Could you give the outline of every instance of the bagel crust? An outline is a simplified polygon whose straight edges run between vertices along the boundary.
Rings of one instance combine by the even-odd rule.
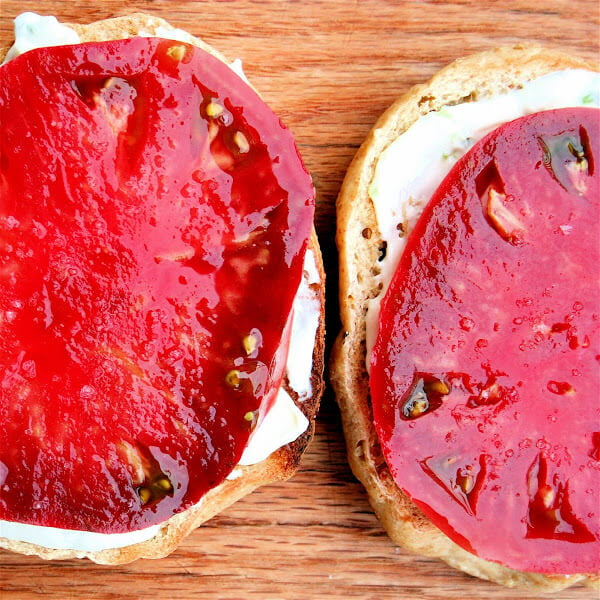
[[[384,247],[368,189],[374,177],[378,158],[387,147],[423,115],[447,106],[491,97],[521,87],[526,82],[554,71],[576,68],[595,70],[593,66],[579,59],[535,45],[516,45],[490,50],[458,60],[443,69],[426,84],[415,86],[399,99],[380,117],[357,153],[348,170],[337,200],[337,243],[339,254],[339,292],[342,329],[335,342],[331,358],[331,380],[340,409],[350,465],[355,475],[365,487],[372,507],[393,541],[413,553],[441,559],[453,567],[472,575],[511,587],[548,592],[561,590],[577,583],[600,588],[600,577],[596,574],[552,575],[517,571],[480,558],[461,548],[435,526],[396,485],[383,457],[373,420],[366,363],[366,318],[368,301],[380,295],[382,285],[379,278],[378,255]]]
[[[45,559],[58,559],[87,558],[98,564],[125,564],[141,558],[161,558],[173,552],[186,536],[202,524],[260,486],[289,479],[297,470],[302,456],[314,434],[315,420],[323,390],[324,342],[325,325],[324,318],[324,287],[325,275],[317,236],[313,225],[307,251],[312,252],[318,275],[318,283],[311,283],[309,276],[305,273],[313,298],[319,301],[320,313],[312,356],[311,393],[309,398],[301,399],[285,378],[284,388],[310,422],[308,428],[299,438],[275,451],[266,459],[256,464],[236,467],[235,478],[227,479],[211,490],[194,506],[173,516],[160,525],[158,533],[146,541],[118,548],[95,551],[87,551],[52,549],[30,543],[0,537],[0,548],[28,555],[36,555]],[[97,42],[129,38],[139,34],[152,35],[175,29],[166,21],[160,18],[140,13],[99,21],[87,25],[64,23],[78,34],[81,42]],[[223,61],[227,62],[224,56],[199,38],[185,34],[185,39]],[[0,63],[4,58],[10,48],[0,48]]]

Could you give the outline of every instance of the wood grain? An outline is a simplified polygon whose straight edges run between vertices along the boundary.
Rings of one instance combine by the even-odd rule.
[[[168,1],[120,2],[109,0],[82,2],[3,0],[0,4],[0,45],[12,40],[12,17],[26,10],[56,15],[62,20],[86,22],[136,11],[149,12],[204,38],[231,58],[241,57],[251,81],[294,133],[307,166],[313,175],[318,197],[316,221],[328,272],[328,317],[329,343],[337,331],[335,227],[334,202],[348,163],[377,116],[400,94],[461,55],[506,43],[534,40],[597,61],[599,57],[599,5],[596,0],[491,1],[363,1],[325,0],[306,2],[265,1],[187,2]],[[198,530],[169,558],[114,568],[73,561],[49,563],[0,551],[0,599],[10,600],[44,597],[66,598],[280,598],[498,598],[535,598],[537,594],[512,591],[460,574],[437,561],[412,556],[392,546],[368,506],[364,492],[346,465],[341,428],[330,390],[326,392],[315,438],[295,479],[259,490]],[[589,589],[575,588],[553,596],[565,600],[599,597]]]

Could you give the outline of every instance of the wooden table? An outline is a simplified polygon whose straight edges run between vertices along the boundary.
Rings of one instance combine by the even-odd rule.
[[[294,133],[318,193],[317,225],[328,270],[328,315],[329,345],[338,330],[336,301],[335,200],[346,167],[377,116],[400,94],[458,56],[493,46],[520,41],[537,41],[596,61],[599,53],[599,5],[596,0],[442,1],[325,0],[300,2],[265,1],[195,2],[97,0],[93,2],[2,0],[0,7],[0,44],[10,43],[13,17],[24,10],[56,15],[62,20],[86,22],[135,11],[150,12],[205,38],[231,58],[242,57],[248,77]],[[412,556],[392,545],[370,510],[365,493],[347,468],[339,419],[330,389],[323,400],[316,436],[294,480],[259,490],[196,531],[172,556],[158,561],[143,560],[126,567],[103,567],[84,561],[48,562],[0,551],[0,600],[28,599],[40,596],[63,598],[308,598],[535,598],[538,594],[512,591],[460,574],[438,561]],[[598,593],[578,587],[553,596],[564,599],[594,598]]]

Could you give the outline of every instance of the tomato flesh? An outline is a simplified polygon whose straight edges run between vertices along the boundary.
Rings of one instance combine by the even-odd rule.
[[[599,237],[598,110],[581,108],[550,111],[530,115],[497,128],[462,158],[438,188],[410,237],[381,308],[380,329],[372,355],[371,384],[374,417],[386,460],[396,481],[432,521],[458,544],[479,556],[523,571],[570,574],[597,572],[600,566],[600,402],[600,346]]]
[[[239,460],[257,420],[273,400],[283,374],[287,346],[284,333],[300,277],[314,209],[314,191],[291,135],[251,88],[221,62],[194,46],[151,37],[41,49],[24,54],[0,68],[0,342],[0,520],[108,533],[126,532],[155,524],[192,505],[223,480]]]

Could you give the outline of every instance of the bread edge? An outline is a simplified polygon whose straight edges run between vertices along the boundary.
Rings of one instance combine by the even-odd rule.
[[[202,524],[259,487],[272,483],[289,479],[297,470],[302,456],[314,434],[316,417],[324,388],[325,318],[325,273],[317,234],[313,224],[307,250],[313,253],[319,277],[319,283],[309,285],[320,306],[320,315],[313,352],[313,367],[311,376],[312,396],[301,401],[286,380],[283,386],[309,421],[309,427],[299,438],[275,451],[265,461],[252,465],[235,467],[242,472],[238,478],[225,480],[206,494],[198,504],[173,516],[163,523],[155,536],[146,541],[119,548],[96,551],[87,551],[52,549],[30,543],[0,537],[0,548],[27,555],[33,555],[50,560],[64,560],[76,558],[87,558],[98,564],[113,565],[129,563],[141,558],[161,558],[173,552],[188,535]],[[134,36],[141,32],[152,34],[160,27],[175,29],[163,19],[142,13],[135,13],[127,16],[111,18],[85,25],[81,24],[63,23],[76,31],[80,37],[81,42],[106,41]],[[196,36],[190,36],[194,44],[226,63],[224,55]],[[9,48],[0,48],[0,63],[4,58]]]
[[[336,239],[339,255],[339,299],[342,328],[334,343],[330,361],[330,378],[341,414],[351,470],[367,490],[370,503],[393,542],[414,553],[441,559],[458,570],[510,587],[548,592],[561,590],[576,584],[600,587],[598,574],[554,575],[521,572],[478,557],[464,550],[434,526],[396,485],[384,460],[373,423],[366,366],[365,325],[366,302],[379,294],[377,259],[381,242],[374,211],[368,192],[378,158],[391,142],[423,115],[446,106],[497,95],[519,87],[525,82],[553,71],[571,68],[598,69],[585,61],[535,44],[517,44],[485,51],[454,61],[431,78],[429,82],[412,88],[389,107],[377,121],[356,154],[347,172],[337,200],[337,226]]]

